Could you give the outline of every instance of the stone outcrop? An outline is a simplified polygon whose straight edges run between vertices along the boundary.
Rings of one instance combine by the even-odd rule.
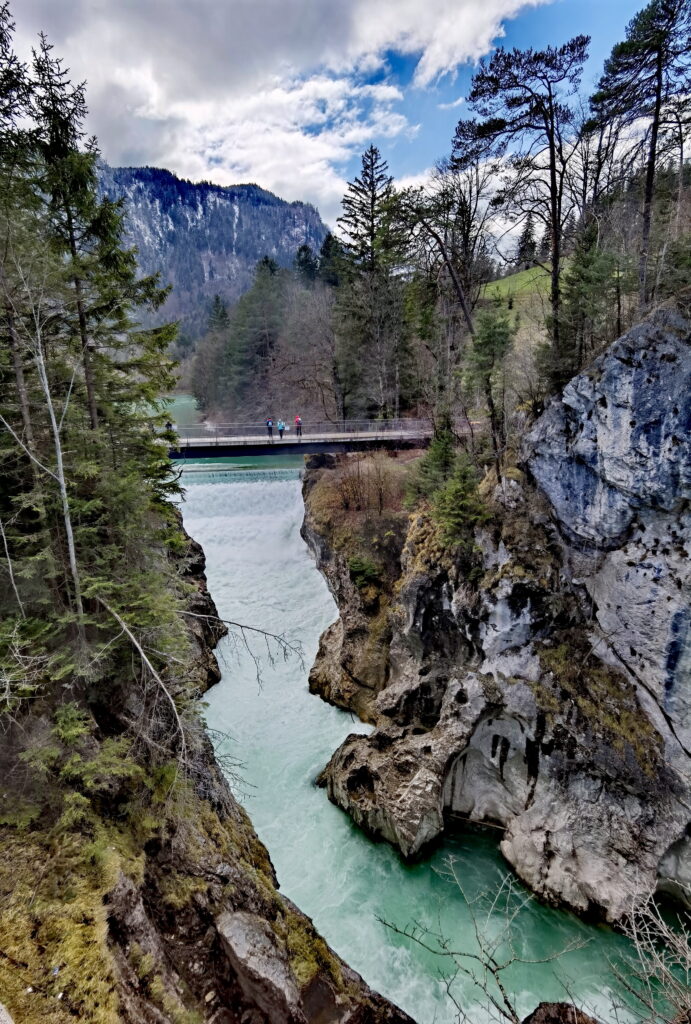
[[[212,761],[206,766],[211,778],[210,804],[192,828],[183,847],[163,843],[150,851],[141,885],[122,874],[107,898],[109,937],[116,977],[121,1020],[132,1024],[162,1023],[193,1009],[200,1020],[221,1024],[360,1024],[412,1024],[409,1017],[375,993],[326,944],[307,917],[279,893],[271,864],[245,813],[236,804]]]
[[[634,329],[566,387],[561,402],[555,402],[537,424],[527,442],[527,463],[536,483],[547,496],[561,532],[571,541],[565,548],[571,582],[582,587],[592,602],[596,621],[614,653],[662,709],[686,750],[691,750],[691,607],[688,566],[691,525],[691,358],[688,321],[668,311]]]
[[[625,912],[632,896],[659,888],[681,896],[691,874],[689,717],[689,517],[691,355],[689,323],[665,311],[628,334],[567,386],[525,439],[523,471],[513,470],[491,493],[492,522],[475,535],[480,564],[471,576],[461,561],[440,550],[432,524],[422,515],[412,517],[388,616],[391,635],[385,685],[370,708],[377,727],[370,736],[349,735],[322,775],[330,796],[366,830],[395,844],[408,858],[417,856],[454,820],[490,823],[503,829],[502,852],[521,878],[543,898],[615,921]],[[329,536],[321,536],[320,564],[328,564]],[[344,636],[349,629],[347,604],[342,612]]]
[[[523,1024],[598,1024],[593,1018],[569,1003],[553,1003],[542,1002],[536,1008],[523,1022]]]
[[[350,566],[350,530],[341,526],[338,513],[331,508],[328,496],[321,493],[320,480],[328,482],[334,469],[338,474],[338,461],[333,455],[317,455],[309,458],[310,473],[305,477],[304,490],[306,511],[301,533],[311,550],[341,612],[340,616],[322,635],[317,656],[309,676],[309,690],[336,706],[355,711],[362,720],[372,722],[375,718],[374,706],[377,696],[389,682],[389,649],[393,635],[389,616],[390,590],[398,573],[401,550],[405,537],[408,517],[398,514],[384,515],[374,529],[369,530],[363,516],[359,517],[362,530],[358,538],[357,552],[374,558],[381,577],[372,581],[354,579]]]

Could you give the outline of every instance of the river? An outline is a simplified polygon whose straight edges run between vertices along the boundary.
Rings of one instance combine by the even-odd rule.
[[[414,926],[446,936],[453,949],[475,950],[471,912],[458,883],[470,901],[499,885],[508,871],[491,836],[471,833],[444,843],[426,862],[406,866],[392,847],[368,840],[313,782],[345,735],[368,728],[307,692],[307,676],[323,629],[336,618],[337,608],[300,535],[303,508],[298,463],[286,461],[236,460],[237,472],[227,472],[228,465],[184,470],[186,497],[183,508],[186,529],[206,550],[208,585],[222,617],[300,639],[305,659],[269,662],[259,639],[253,647],[262,660],[260,686],[252,657],[230,636],[218,646],[224,678],[207,696],[209,728],[229,734],[222,746],[244,763],[239,795],[274,863],[282,891],[307,913],[333,948],[375,988],[401,1006],[421,1024],[449,1024],[458,1017],[442,976],[453,973],[450,961],[393,932],[383,921],[404,929]],[[513,898],[521,903],[511,926],[512,947],[526,960],[543,960],[576,941],[586,944],[553,962],[511,966],[504,979],[522,1017],[541,1000],[572,999],[604,1022],[614,1021],[613,1002],[621,999],[613,990],[607,960],[624,952],[624,940],[607,928],[587,925],[573,915],[542,906],[521,889]],[[453,994],[477,1024],[493,1018],[479,989],[461,975],[452,985]],[[495,935],[504,927],[503,912],[484,915],[481,901],[474,908],[484,935]]]

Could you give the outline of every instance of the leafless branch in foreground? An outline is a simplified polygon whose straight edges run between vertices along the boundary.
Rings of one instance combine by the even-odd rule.
[[[508,985],[505,972],[516,965],[532,965],[553,963],[568,953],[587,945],[585,940],[574,940],[548,956],[536,958],[525,957],[516,947],[515,939],[518,932],[517,917],[535,898],[521,888],[513,876],[506,874],[494,891],[484,891],[471,899],[466,894],[450,857],[444,874],[453,879],[464,899],[470,915],[473,941],[464,949],[456,949],[440,925],[434,930],[414,922],[402,928],[390,922],[380,919],[385,926],[440,959],[439,975],[449,998],[458,1011],[458,1021],[468,1024],[473,1020],[472,1007],[463,1005],[453,987],[460,977],[467,978],[483,1000],[489,1019],[501,1023],[520,1024],[521,1019],[513,993]]]
[[[208,621],[221,623],[229,627],[237,645],[244,649],[252,661],[258,686],[262,686],[262,659],[264,655],[269,665],[273,667],[278,659],[288,662],[293,657],[297,658],[300,667],[303,671],[305,666],[303,645],[300,641],[290,639],[284,633],[278,634],[231,620],[227,620],[215,615],[197,613],[185,610],[180,610],[180,614],[185,616]],[[253,648],[250,642],[252,636],[259,637],[265,648],[265,652],[260,656]]]
[[[691,913],[679,909],[675,915],[663,913],[659,904],[651,897],[633,900],[623,927],[624,932],[633,944],[633,953],[619,962],[610,962],[612,972],[623,989],[631,998],[620,1008],[647,1024],[688,1024],[691,1020]],[[691,890],[685,894],[688,901],[691,897]]]

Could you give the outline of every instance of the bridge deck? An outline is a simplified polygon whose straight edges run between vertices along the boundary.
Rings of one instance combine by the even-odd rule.
[[[293,430],[286,432],[282,440],[274,426],[273,436],[269,437],[265,425],[223,424],[212,427],[202,426],[177,428],[180,443],[170,454],[175,458],[191,458],[280,453],[287,454],[366,449],[371,447],[408,448],[426,444],[432,434],[432,423],[425,420],[390,420],[386,421],[347,421],[342,424],[305,424],[301,438]]]

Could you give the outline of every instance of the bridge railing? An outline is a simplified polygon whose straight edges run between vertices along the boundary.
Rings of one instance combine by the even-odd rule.
[[[327,421],[302,421],[302,437],[313,439],[337,437],[344,435],[351,437],[379,436],[389,434],[404,437],[426,437],[432,434],[432,421],[425,419],[398,418],[383,420],[364,420],[348,419],[335,422]],[[232,423],[201,424],[175,427],[182,444],[192,441],[203,441],[207,443],[220,443],[231,438],[237,440],[268,439],[268,431],[266,423]],[[297,435],[295,424],[291,422],[286,424],[284,439],[294,439]],[[278,440],[277,421],[273,421],[273,440]]]

